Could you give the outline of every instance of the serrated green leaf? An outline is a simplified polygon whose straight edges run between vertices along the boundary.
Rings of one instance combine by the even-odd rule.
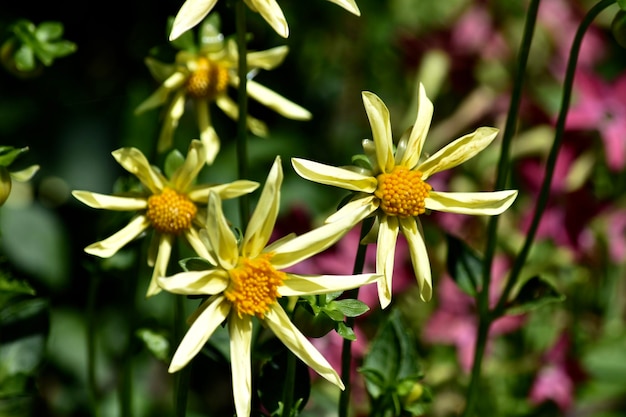
[[[448,249],[448,253],[446,261],[447,269],[449,274],[460,289],[472,296],[476,295],[478,288],[482,287],[483,267],[483,261],[478,255],[461,240],[451,235],[446,235]]]
[[[50,21],[46,22],[43,22],[36,27],[35,31],[35,35],[40,41],[45,42],[58,39],[62,37],[64,30],[63,24],[59,22]]]
[[[170,179],[174,173],[182,166],[185,160],[184,156],[181,152],[175,149],[168,153],[165,160],[164,167],[165,175]]]
[[[507,314],[520,314],[528,312],[549,304],[557,302],[562,302],[566,297],[557,290],[552,283],[536,275],[524,282],[509,303],[507,309]]]
[[[358,300],[354,299],[343,299],[333,301],[329,304],[329,308],[332,308],[341,311],[342,314],[347,317],[356,317],[361,315],[368,311],[369,311],[369,307],[364,303]]]
[[[336,332],[345,339],[349,340],[354,341],[356,340],[356,336],[352,328],[347,326],[344,322],[337,322]]]
[[[169,359],[170,346],[168,338],[162,333],[148,328],[139,328],[136,332],[137,337],[142,340],[149,351],[158,359],[162,361],[167,362]]]

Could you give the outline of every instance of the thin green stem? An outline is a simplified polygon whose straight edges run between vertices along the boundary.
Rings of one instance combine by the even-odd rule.
[[[345,388],[340,394],[338,417],[347,417],[349,413],[349,408],[351,393],[351,383],[352,341],[344,338],[342,348],[342,352],[341,373]],[[362,222],[359,243],[353,268],[353,275],[360,274],[363,272],[367,247],[367,244],[361,244],[361,240],[367,235],[373,224],[375,218],[367,218]],[[346,292],[346,298],[351,299],[358,299],[359,287]],[[355,320],[355,317],[346,317],[346,326],[353,328]]]
[[[523,88],[526,69],[536,21],[540,0],[532,0],[529,6],[517,63],[510,103],[504,130],[501,150],[497,170],[495,189],[502,190],[506,186],[510,165],[510,151],[512,139],[515,134]],[[463,414],[464,417],[472,415],[477,396],[483,356],[492,319],[489,309],[489,291],[491,279],[491,269],[497,241],[497,232],[499,216],[492,216],[488,225],[486,246],[483,265],[483,284],[477,295],[477,302],[479,318],[479,323],[471,377],[468,389],[466,407]]]
[[[563,135],[570,102],[577,61],[582,41],[587,30],[597,16],[610,5],[614,4],[616,0],[602,0],[591,8],[580,24],[573,41],[564,79],[561,107],[556,124],[554,141],[547,158],[544,179],[540,190],[532,220],[526,235],[526,239],[522,248],[519,253],[511,270],[509,278],[494,311],[494,318],[504,313],[508,298],[518,279],[530,251],[544,210],[548,202],[551,184],[558,155],[563,139]]]
[[[289,349],[286,353],[286,378],[282,396],[283,402],[283,410],[282,417],[290,417],[292,413],[295,382],[296,364],[296,357]]]
[[[190,373],[191,369],[191,364],[189,364],[176,374],[174,384],[175,382],[175,406],[175,417],[185,417],[186,415]],[[175,295],[174,318],[174,327],[173,338],[177,346],[180,342],[184,334],[185,319],[184,296],[179,295]]]
[[[239,84],[237,94],[238,113],[239,115],[237,125],[237,142],[236,140],[238,175],[238,179],[248,179],[247,126],[248,101],[247,100],[247,54],[246,31],[246,6],[243,0],[238,0],[236,3],[236,30],[238,50],[238,72]],[[247,225],[250,215],[249,199],[246,194],[238,198],[239,202],[241,223],[241,229],[246,230]]]
[[[96,374],[96,330],[99,326],[96,326],[96,306],[97,294],[99,283],[99,277],[94,274],[90,280],[87,301],[87,380],[92,411],[92,416],[99,417],[99,406],[98,408],[99,398]]]

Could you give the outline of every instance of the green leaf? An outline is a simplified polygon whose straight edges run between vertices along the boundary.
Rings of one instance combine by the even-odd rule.
[[[357,166],[358,167],[370,170],[374,169],[373,168],[370,160],[366,155],[362,154],[356,154],[358,155],[353,155],[351,159],[353,165]]]
[[[562,302],[566,297],[558,292],[554,285],[546,280],[538,276],[535,276],[522,283],[518,290],[509,303],[507,309],[507,314],[522,314],[541,307],[545,305],[557,302]]]
[[[617,3],[620,8],[625,11],[626,11],[626,0],[617,0]]]
[[[333,320],[337,322],[341,322],[344,320],[344,316],[342,312],[340,310],[332,309],[327,306],[320,309],[326,314]]]
[[[15,148],[11,146],[2,146],[0,149],[0,166],[4,166],[6,167],[10,166],[13,162],[19,155],[28,151],[30,149],[27,147],[19,148]]]
[[[17,69],[24,72],[31,71],[35,69],[35,62],[33,50],[29,45],[21,45],[18,49],[14,55],[15,63]]]
[[[331,308],[340,311],[344,316],[349,317],[356,317],[361,315],[368,311],[369,311],[369,307],[364,303],[358,300],[354,299],[343,299],[334,301],[328,304],[328,308]]]
[[[471,296],[475,296],[478,289],[482,286],[483,268],[483,261],[478,255],[461,240],[449,234],[446,236],[448,247],[448,253],[446,263],[448,272],[459,288]]]
[[[184,156],[181,152],[176,149],[174,149],[167,154],[164,165],[164,169],[166,177],[171,178],[174,173],[182,166],[185,160]]]
[[[352,328],[347,326],[344,322],[337,322],[336,331],[337,333],[345,339],[349,340],[354,341],[357,339],[355,334]]]
[[[151,353],[158,359],[165,362],[169,361],[170,344],[168,338],[163,333],[147,328],[141,328],[136,331],[136,335],[140,338]]]
[[[35,295],[35,291],[26,281],[13,279],[3,274],[0,274],[0,310],[7,304],[9,300],[17,296],[24,295]]]
[[[192,257],[190,258],[186,258],[179,261],[179,264],[185,272],[194,271],[198,271],[207,270],[213,266],[205,259],[200,257]]]
[[[36,28],[35,33],[35,37],[42,42],[46,42],[58,39],[62,37],[64,30],[63,24],[59,22],[50,21],[48,22],[43,22]]]

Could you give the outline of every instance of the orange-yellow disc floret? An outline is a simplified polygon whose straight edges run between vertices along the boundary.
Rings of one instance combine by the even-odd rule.
[[[403,166],[396,166],[391,173],[384,173],[377,176],[378,185],[374,195],[380,199],[380,207],[386,214],[401,217],[413,217],[425,213],[425,199],[429,194],[432,187],[421,179],[422,173],[416,170],[412,171]]]
[[[148,198],[148,206],[146,215],[154,229],[162,233],[174,234],[178,234],[191,228],[194,219],[197,213],[197,206],[186,196],[166,187],[161,193],[153,195]]]
[[[186,86],[188,95],[197,99],[213,99],[226,91],[228,84],[229,77],[227,68],[217,62],[212,61],[204,57],[199,57],[196,62],[197,68],[192,72],[187,80]]]
[[[260,318],[263,318],[265,314],[280,296],[278,292],[278,287],[281,286],[286,277],[284,272],[276,270],[272,265],[270,261],[272,254],[262,254],[255,258],[240,258],[239,262],[237,267],[228,271],[231,281],[229,288],[224,293],[225,297],[231,302],[239,317],[246,315],[250,316],[255,315]]]

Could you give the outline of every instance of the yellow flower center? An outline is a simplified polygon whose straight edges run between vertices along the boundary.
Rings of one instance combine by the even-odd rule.
[[[186,196],[166,187],[161,194],[156,194],[149,197],[146,215],[154,228],[161,233],[178,234],[190,228],[197,212],[197,206]]]
[[[196,62],[197,66],[196,70],[192,72],[188,79],[186,84],[187,92],[191,97],[199,99],[213,99],[227,90],[229,76],[227,69],[218,63],[210,60],[204,57],[200,57]]]
[[[263,254],[253,259],[247,258],[241,258],[237,267],[228,271],[231,279],[231,283],[228,289],[224,293],[225,297],[230,301],[240,317],[245,314],[250,316],[255,315],[260,318],[263,318],[265,314],[276,300],[280,296],[277,289],[283,282],[286,278],[286,274],[275,269],[270,262],[273,254]]]
[[[425,213],[425,199],[429,194],[432,187],[421,179],[422,173],[416,170],[412,171],[403,166],[396,166],[391,173],[377,175],[378,185],[374,194],[381,200],[380,206],[386,214],[401,217],[413,217]]]

